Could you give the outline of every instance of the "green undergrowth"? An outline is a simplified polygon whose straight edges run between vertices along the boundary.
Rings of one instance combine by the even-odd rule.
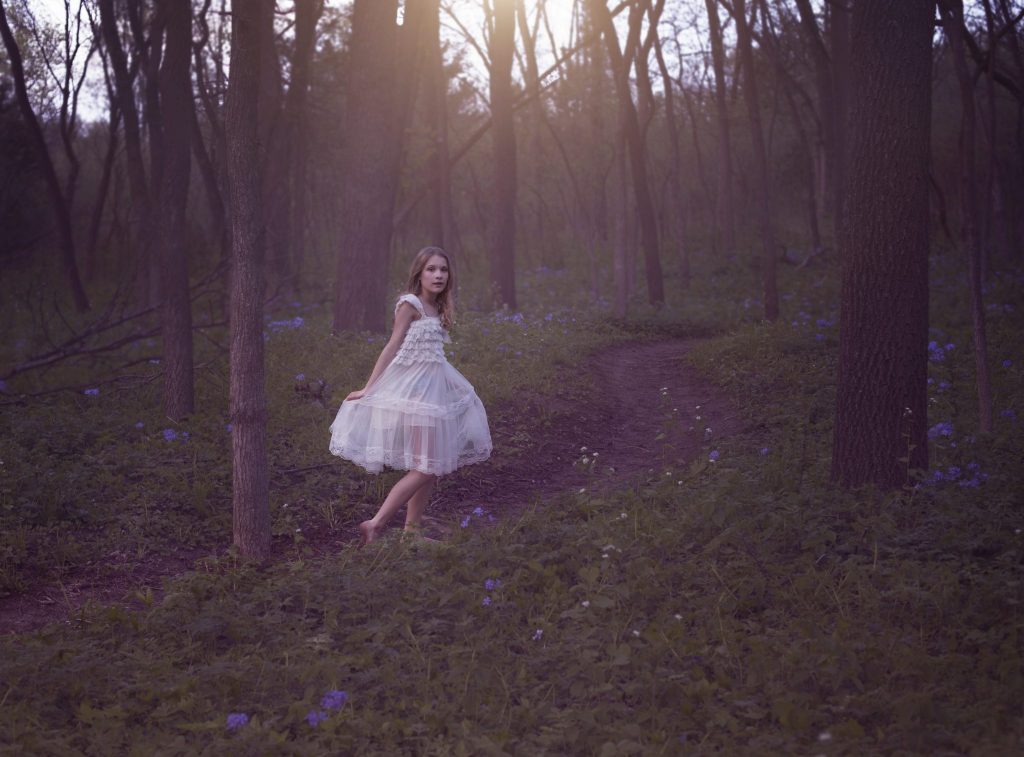
[[[942,474],[898,493],[846,492],[828,484],[837,330],[834,279],[815,273],[784,281],[783,319],[770,327],[757,323],[757,302],[699,295],[615,325],[606,317],[529,311],[521,322],[486,315],[460,332],[454,361],[480,388],[507,363],[484,364],[502,343],[514,358],[539,360],[537,371],[506,371],[533,387],[568,376],[584,354],[625,336],[715,334],[692,348],[687,359],[726,391],[745,429],[727,438],[709,437],[698,460],[668,462],[621,491],[595,496],[591,487],[540,503],[517,519],[491,521],[488,505],[453,525],[453,540],[441,546],[390,538],[361,552],[347,547],[335,556],[252,568],[227,555],[201,560],[193,572],[169,580],[160,602],[145,594],[141,610],[87,605],[67,624],[0,641],[0,744],[11,754],[683,754],[1015,753],[1022,749],[1024,502],[1021,364],[1024,360],[1020,276],[996,278],[988,298],[997,429],[989,436],[977,434],[968,320],[953,275],[935,270],[935,347],[930,365],[930,423],[951,425],[932,440],[931,458]],[[300,404],[273,412],[298,441],[279,465],[311,464],[301,440],[320,445],[323,408],[303,417]],[[673,408],[671,385],[660,410],[664,423],[694,424],[699,408]],[[290,392],[295,366],[271,363],[269,384]],[[320,360],[311,342],[296,353]]]

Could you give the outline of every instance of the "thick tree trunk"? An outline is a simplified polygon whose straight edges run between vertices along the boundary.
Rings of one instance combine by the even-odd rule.
[[[191,0],[161,0],[161,8],[166,24],[167,42],[160,72],[161,127],[163,148],[157,246],[161,293],[161,331],[163,347],[164,391],[163,412],[174,421],[180,420],[194,410],[194,376],[191,308],[188,279],[186,210],[190,170],[190,142],[193,114],[190,68],[191,50]]]
[[[959,85],[961,104],[960,156],[961,170],[962,228],[961,238],[967,247],[977,391],[978,395],[979,431],[989,434],[992,430],[992,392],[988,366],[987,335],[982,286],[982,255],[980,231],[980,216],[975,145],[976,137],[976,119],[973,75],[968,68],[962,0],[938,0]]]
[[[776,277],[776,244],[772,218],[771,194],[772,190],[760,113],[760,106],[758,84],[752,49],[751,31],[746,16],[746,0],[734,0],[738,52],[741,57],[744,76],[744,98],[747,104],[753,147],[755,181],[759,195],[757,205],[762,246],[761,261],[762,293],[765,320],[773,321],[779,316],[779,304]]]
[[[403,133],[416,77],[415,56],[418,40],[415,33],[417,21],[422,18],[422,0],[410,4],[400,36],[396,24],[397,0],[353,0],[349,77],[346,98],[343,161],[345,181],[341,191],[344,221],[337,258],[333,326],[336,331],[351,329],[385,330],[386,299],[395,198],[402,155]]]
[[[717,0],[705,0],[709,24],[712,60],[715,82],[715,101],[718,124],[718,169],[716,179],[716,203],[715,207],[716,227],[716,236],[719,252],[732,256],[735,250],[735,214],[732,187],[732,177],[730,123],[726,94],[725,67],[725,55],[720,22],[717,7]]]
[[[10,27],[5,8],[0,3],[0,33],[7,51],[19,109],[31,136],[44,176],[47,190],[54,215],[62,261],[76,307],[80,313],[90,310],[90,304],[79,274],[68,205],[64,195],[39,122],[32,108],[27,91],[21,52]]]
[[[649,302],[656,305],[664,302],[664,294],[657,225],[647,174],[646,156],[640,131],[636,109],[633,102],[629,79],[629,66],[621,51],[612,19],[604,0],[591,0],[595,13],[595,18],[604,37],[619,101],[621,123],[629,154],[631,173],[644,254],[645,269]]]
[[[928,212],[932,19],[934,4],[929,0],[860,0],[854,6],[850,128],[851,158],[846,194],[847,206],[838,241],[842,268],[840,336],[832,478],[849,488],[869,484],[888,490],[907,483],[909,468],[927,468],[927,373],[929,216]]]
[[[515,41],[515,8],[512,0],[504,0],[496,3],[494,10],[494,31],[491,43],[490,100],[493,125],[492,132],[494,156],[494,221],[491,245],[491,279],[497,305],[516,310],[515,258],[517,167],[511,72]]]
[[[244,557],[262,561],[270,555],[270,524],[266,427],[268,414],[265,390],[264,343],[262,333],[265,253],[260,190],[257,109],[261,60],[259,20],[260,8],[254,3],[238,3],[232,15],[232,58],[226,108],[228,179],[231,212],[233,257],[230,332],[230,413],[232,440],[233,543]]]

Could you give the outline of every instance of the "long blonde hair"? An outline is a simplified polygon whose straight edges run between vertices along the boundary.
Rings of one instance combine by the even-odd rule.
[[[422,292],[420,277],[429,259],[436,255],[443,256],[448,266],[448,277],[445,289],[436,296],[436,303],[441,322],[445,329],[450,329],[454,322],[455,310],[454,287],[454,271],[451,259],[447,252],[436,246],[427,246],[417,252],[410,267],[406,287],[406,291],[419,297]]]

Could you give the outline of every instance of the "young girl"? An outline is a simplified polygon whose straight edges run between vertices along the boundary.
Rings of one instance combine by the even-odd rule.
[[[463,466],[488,459],[493,448],[484,409],[472,386],[445,358],[443,343],[451,342],[448,333],[454,317],[453,274],[448,256],[440,247],[425,247],[416,254],[411,266],[405,293],[398,298],[392,335],[382,351],[364,388],[348,394],[331,427],[330,451],[377,474],[386,466],[409,471],[390,491],[374,518],[360,523],[360,546],[373,542],[399,508],[407,503],[405,530],[417,530],[437,477]]]

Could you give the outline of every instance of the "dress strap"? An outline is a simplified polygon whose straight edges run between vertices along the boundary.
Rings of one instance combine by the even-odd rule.
[[[415,308],[421,317],[425,316],[425,311],[421,302],[417,296],[411,293],[407,293],[400,296],[397,301],[395,307],[396,314],[401,302],[407,302]]]

